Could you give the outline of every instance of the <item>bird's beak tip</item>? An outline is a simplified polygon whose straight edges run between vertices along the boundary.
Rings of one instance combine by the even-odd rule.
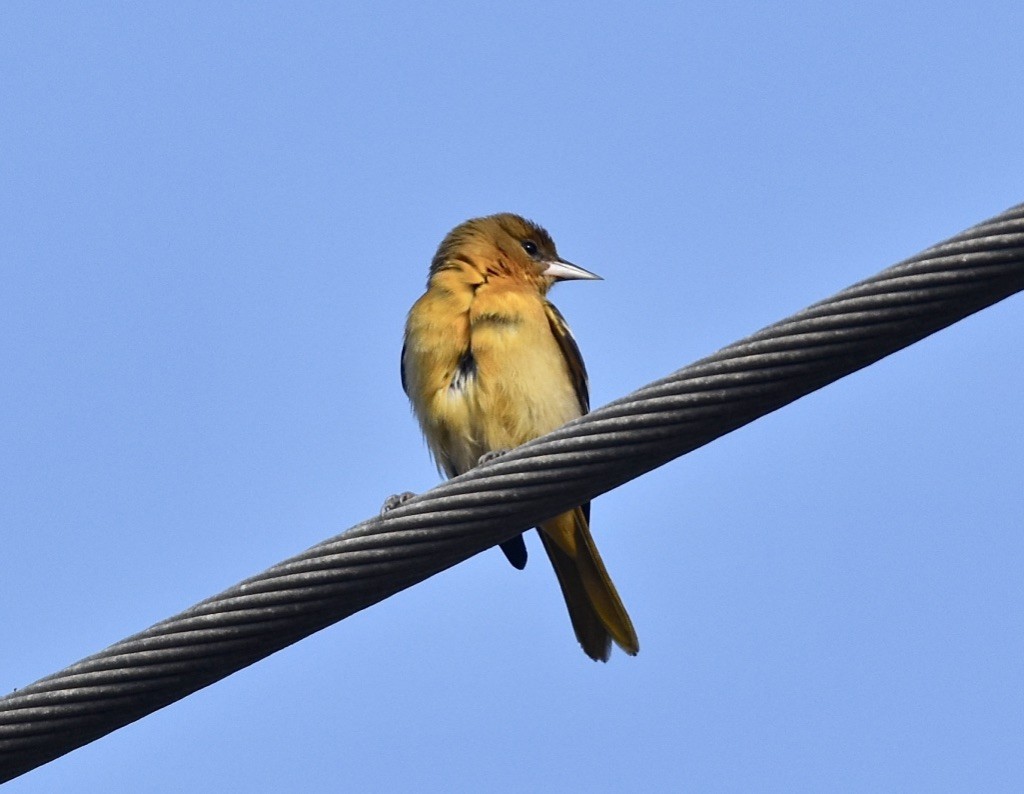
[[[549,276],[557,280],[603,280],[603,277],[571,263],[563,260],[553,260],[548,263],[543,275]]]

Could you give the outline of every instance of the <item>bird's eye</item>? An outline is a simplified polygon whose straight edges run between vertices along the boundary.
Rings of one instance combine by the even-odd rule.
[[[532,257],[535,257],[538,253],[538,248],[535,242],[531,240],[523,240],[521,244],[526,253]]]

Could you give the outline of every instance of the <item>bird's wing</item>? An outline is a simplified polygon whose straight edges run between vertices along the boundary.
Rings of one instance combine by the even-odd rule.
[[[404,392],[409,396],[408,383],[406,375],[406,363],[407,341],[403,339],[403,345],[400,360],[400,370],[401,384]]]
[[[589,409],[589,394],[588,379],[584,363],[580,351],[564,318],[553,304],[546,302],[546,313],[552,333],[559,345],[569,372],[579,402],[581,414],[587,413]]]

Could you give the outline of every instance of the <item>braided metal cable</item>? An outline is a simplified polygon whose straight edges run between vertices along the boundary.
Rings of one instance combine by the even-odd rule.
[[[308,635],[505,540],[551,516],[588,500],[869,364],[1024,288],[1024,204],[997,216],[638,391],[419,496],[380,518],[373,518],[101,652],[0,699],[0,782],[6,781],[192,693]]]

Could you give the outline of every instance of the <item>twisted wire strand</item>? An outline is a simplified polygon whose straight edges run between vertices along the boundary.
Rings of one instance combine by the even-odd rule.
[[[200,689],[308,635],[466,559],[550,517],[601,494],[998,301],[1024,288],[1024,203],[569,424],[419,496],[382,517],[370,519],[125,640],[0,699],[0,782],[9,780]]]

